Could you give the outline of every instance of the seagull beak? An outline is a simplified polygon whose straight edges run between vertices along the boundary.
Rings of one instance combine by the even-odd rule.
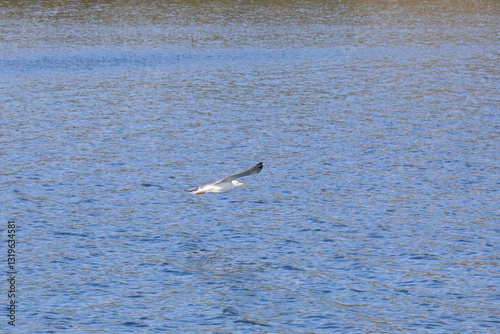
[[[244,183],[240,183],[241,187],[242,186],[246,185]]]

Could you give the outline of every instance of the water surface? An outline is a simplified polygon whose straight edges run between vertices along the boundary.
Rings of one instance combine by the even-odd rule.
[[[348,1],[236,2],[214,1],[134,2],[60,2],[38,5],[17,1],[0,5],[0,56],[2,227],[10,218],[17,221],[19,281],[17,331],[25,333],[69,332],[280,333],[496,333],[500,327],[498,130],[499,126],[499,4],[496,0],[452,4],[436,1],[376,2]],[[246,186],[230,194],[195,196],[182,191],[242,170],[262,160],[265,167],[258,176],[243,179]],[[12,330],[3,319],[0,327]]]

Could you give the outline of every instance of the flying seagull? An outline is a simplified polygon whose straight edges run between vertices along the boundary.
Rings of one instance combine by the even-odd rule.
[[[233,190],[239,186],[245,185],[236,180],[238,178],[251,175],[258,174],[262,170],[263,166],[262,162],[259,162],[258,164],[240,173],[229,176],[219,181],[202,186],[187,190],[185,190],[194,194],[215,193],[224,193],[229,192]]]

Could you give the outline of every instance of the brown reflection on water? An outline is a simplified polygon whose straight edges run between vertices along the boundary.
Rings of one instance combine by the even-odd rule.
[[[3,50],[18,51],[91,46],[136,48],[193,48],[197,49],[253,46],[261,48],[302,47],[332,47],[344,42],[352,46],[383,45],[390,43],[403,44],[411,40],[427,44],[436,42],[451,41],[466,44],[482,38],[494,39],[499,26],[497,14],[500,7],[499,1],[462,1],[458,2],[440,1],[347,1],[127,1],[5,1],[0,4],[0,41]]]

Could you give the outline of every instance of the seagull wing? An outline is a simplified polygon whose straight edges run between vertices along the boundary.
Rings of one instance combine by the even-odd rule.
[[[215,183],[228,182],[230,182],[236,179],[246,176],[257,174],[263,169],[263,165],[261,161],[258,164],[240,173],[229,176]]]

